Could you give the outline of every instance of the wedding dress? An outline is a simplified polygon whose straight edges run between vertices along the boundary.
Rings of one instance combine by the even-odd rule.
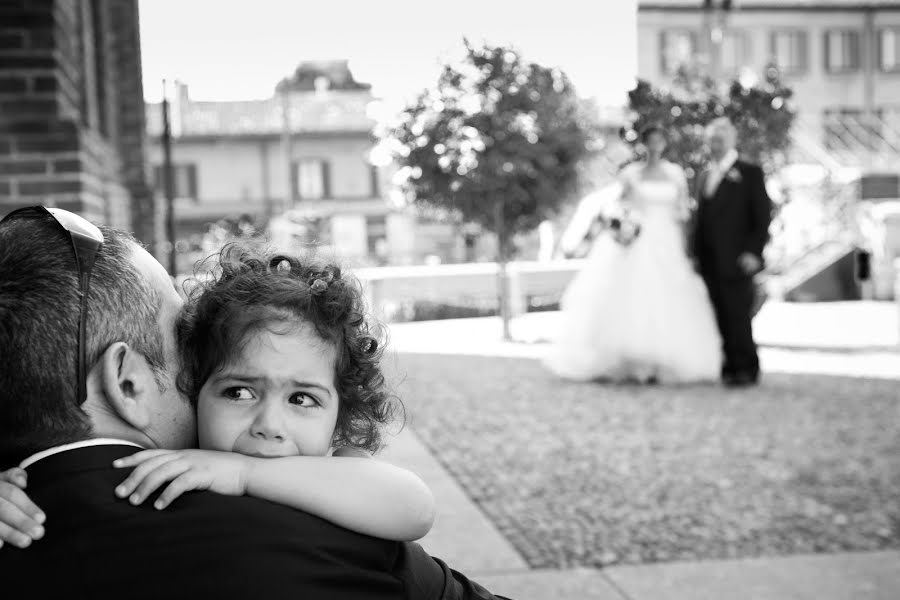
[[[685,250],[686,245],[680,218],[686,198],[686,188],[680,168],[668,163],[666,168],[673,176],[666,179],[643,179],[636,167],[624,174],[630,185],[627,203],[641,227],[640,235],[628,246],[619,244],[607,230],[599,235],[587,258],[586,266],[575,277],[563,295],[561,306],[561,325],[545,363],[557,375],[572,380],[657,381],[663,384],[714,381],[719,378],[721,365],[721,344],[712,306],[702,279],[695,273]]]

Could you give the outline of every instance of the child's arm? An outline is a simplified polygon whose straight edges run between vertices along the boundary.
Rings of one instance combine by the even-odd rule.
[[[139,504],[164,483],[171,481],[155,503],[156,508],[163,508],[185,491],[203,489],[231,495],[250,495],[303,510],[351,530],[381,538],[404,541],[419,539],[430,530],[434,516],[434,499],[428,487],[414,474],[404,469],[379,461],[341,453],[342,457],[289,457],[265,459],[224,452],[196,450],[171,451],[151,449],[114,462],[117,467],[137,466],[115,491],[120,497],[131,496],[132,503]]]
[[[24,491],[27,486],[27,473],[21,468],[12,468],[6,471],[0,472],[0,548],[5,543],[9,543],[20,548],[27,548],[33,540],[39,540],[44,534],[43,524],[46,519],[44,514],[31,500]]]
[[[434,500],[430,490],[421,479],[411,472],[387,463],[371,459],[347,456],[339,458],[317,457],[291,457],[276,459],[254,459],[247,477],[247,494],[310,512],[349,529],[377,537],[411,542],[422,537],[431,529],[434,518]]]

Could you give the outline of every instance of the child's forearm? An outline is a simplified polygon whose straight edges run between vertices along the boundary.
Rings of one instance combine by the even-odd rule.
[[[405,541],[420,539],[430,529],[434,518],[434,500],[430,490],[415,474],[387,463],[370,459],[346,457],[286,457],[273,459],[252,459],[247,473],[246,494],[296,508],[316,515],[348,529],[376,537]]]

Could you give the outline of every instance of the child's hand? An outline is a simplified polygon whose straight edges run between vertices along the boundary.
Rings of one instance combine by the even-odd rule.
[[[45,533],[42,525],[46,519],[44,513],[34,504],[23,490],[27,487],[27,474],[23,469],[13,468],[6,471],[0,472],[0,547],[6,542],[21,548],[27,548],[32,541],[41,539]]]
[[[244,495],[246,488],[247,473],[251,463],[250,457],[234,453],[199,450],[146,450],[115,461],[112,465],[118,468],[135,467],[133,471],[115,490],[116,495],[122,498],[130,496],[129,501],[135,505],[139,504],[166,482],[171,482],[156,501],[153,507],[163,509],[184,492],[194,490],[208,490],[227,495]]]

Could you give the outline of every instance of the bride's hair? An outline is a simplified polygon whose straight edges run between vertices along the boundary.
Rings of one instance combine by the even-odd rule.
[[[667,140],[668,138],[667,134],[664,128],[660,124],[656,123],[650,123],[641,129],[639,138],[642,143],[646,144],[648,140],[652,134],[657,133],[664,137],[663,138]]]

